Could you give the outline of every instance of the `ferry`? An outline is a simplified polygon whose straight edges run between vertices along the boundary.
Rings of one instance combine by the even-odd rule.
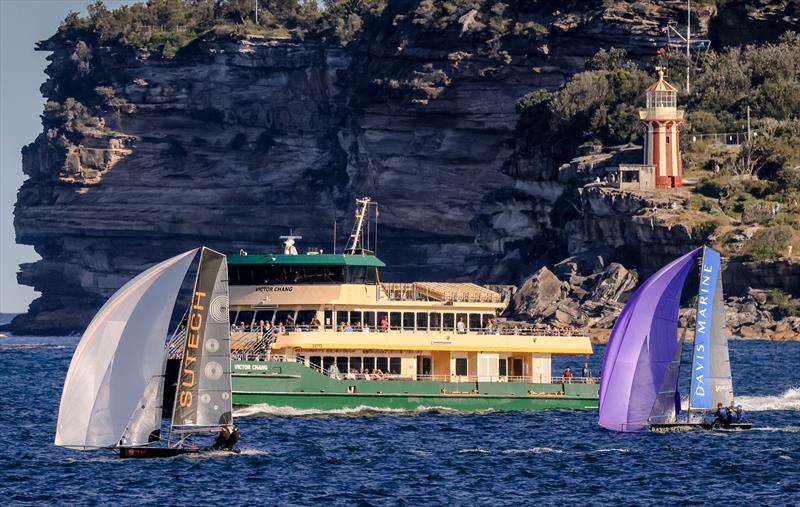
[[[551,374],[551,357],[556,354],[587,355],[593,352],[589,338],[569,332],[509,323],[499,317],[507,305],[499,292],[471,283],[421,282],[399,283],[381,281],[380,272],[386,266],[370,249],[369,225],[378,212],[376,203],[368,198],[357,199],[355,223],[344,253],[325,253],[316,249],[298,255],[296,243],[300,236],[286,235],[282,254],[251,255],[243,251],[228,258],[232,390],[233,404],[240,406],[263,404],[278,408],[327,411],[349,409],[472,410],[598,409],[597,381],[591,378],[565,378]]]

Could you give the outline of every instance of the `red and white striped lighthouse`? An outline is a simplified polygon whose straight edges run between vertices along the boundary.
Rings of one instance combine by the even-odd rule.
[[[655,182],[657,188],[665,188],[678,187],[682,185],[682,164],[680,155],[679,136],[679,126],[683,123],[684,111],[677,109],[677,89],[664,80],[663,69],[657,68],[659,75],[659,80],[648,87],[646,94],[646,110],[639,110],[639,117],[645,132],[644,139],[644,164],[655,166]]]

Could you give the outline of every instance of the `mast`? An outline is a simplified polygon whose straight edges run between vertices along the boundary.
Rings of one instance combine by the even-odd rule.
[[[357,206],[355,217],[356,218],[345,253],[352,255],[355,255],[359,253],[365,253],[363,235],[364,221],[367,215],[371,200],[369,197],[364,197],[356,200]]]

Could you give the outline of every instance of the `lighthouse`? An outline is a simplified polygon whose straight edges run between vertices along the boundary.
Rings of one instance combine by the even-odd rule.
[[[646,93],[646,110],[639,110],[639,116],[644,132],[644,164],[655,168],[655,187],[660,188],[667,188],[678,187],[682,186],[682,164],[680,155],[679,136],[679,127],[683,123],[684,111],[677,109],[677,96],[678,90],[672,85],[664,80],[664,73],[662,68],[657,68],[659,75],[658,81],[649,86]]]

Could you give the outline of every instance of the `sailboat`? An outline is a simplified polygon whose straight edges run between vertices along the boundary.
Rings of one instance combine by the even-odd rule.
[[[705,412],[714,409],[719,402],[726,407],[732,405],[734,397],[731,376],[725,320],[719,252],[707,247],[700,247],[673,261],[646,280],[627,302],[613,328],[605,352],[599,396],[599,424],[607,429],[624,432],[648,430],[659,432],[699,429],[728,430],[749,429],[752,425],[747,422],[708,421],[704,419]],[[686,416],[681,415],[679,375],[685,332],[678,338],[678,317],[680,298],[686,278],[701,256],[700,283],[697,300],[692,366],[690,404]]]
[[[122,458],[167,457],[216,449],[233,450],[239,431],[233,423],[231,393],[227,263],[224,254],[202,247],[177,255],[146,270],[121,287],[99,310],[85,331],[73,355],[63,387],[54,445],[79,450],[107,448],[117,449]],[[179,352],[181,360],[167,438],[162,438],[162,403],[168,348],[166,338],[172,314],[183,280],[199,251],[199,261],[194,286],[182,330],[183,346]],[[191,442],[191,437],[215,432],[220,433],[212,447],[201,447]]]

